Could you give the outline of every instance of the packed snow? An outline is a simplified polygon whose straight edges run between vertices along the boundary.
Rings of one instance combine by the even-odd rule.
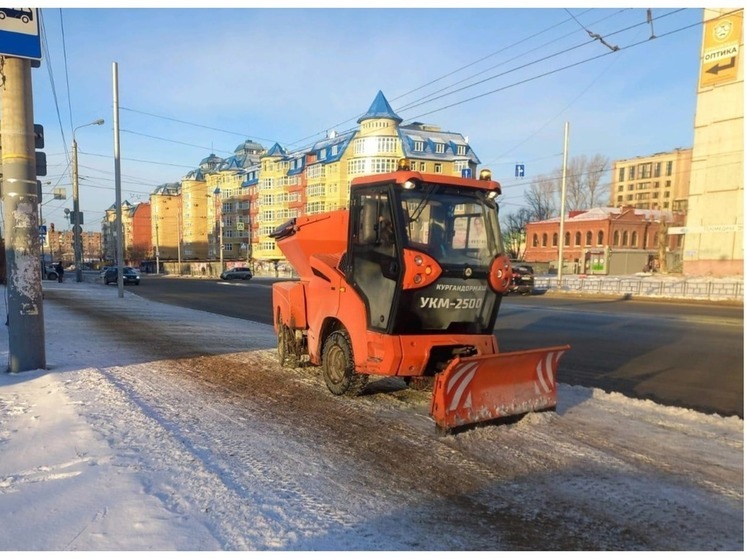
[[[307,551],[743,550],[743,421],[632,399],[595,389],[559,384],[557,412],[530,414],[513,424],[485,426],[439,437],[427,412],[428,394],[379,382],[383,389],[354,399],[331,396],[313,367],[282,369],[277,365],[274,332],[266,325],[147,301],[134,293],[93,283],[44,283],[44,314],[47,369],[0,376],[0,549],[41,551],[86,550]],[[0,350],[8,356],[7,326],[0,338]]]

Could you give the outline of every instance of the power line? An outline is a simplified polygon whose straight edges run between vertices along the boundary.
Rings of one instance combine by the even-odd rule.
[[[120,107],[121,110],[131,112],[178,123],[200,128],[216,131],[245,138],[256,138],[267,142],[276,143],[282,143],[275,140],[260,137],[249,134],[236,132],[187,121],[166,116],[160,115],[126,107]]]
[[[411,119],[415,119],[451,108],[492,94],[548,76],[604,57],[619,51],[629,49],[647,43],[651,39],[646,40],[631,44],[616,51],[610,51],[558,68],[527,78],[481,94],[446,105],[418,115]],[[700,21],[669,32],[657,37],[662,38],[702,24]]]

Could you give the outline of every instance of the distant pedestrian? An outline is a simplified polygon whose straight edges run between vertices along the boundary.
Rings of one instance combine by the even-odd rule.
[[[61,261],[55,265],[55,270],[57,274],[57,278],[59,283],[63,283],[64,273],[64,269]]]

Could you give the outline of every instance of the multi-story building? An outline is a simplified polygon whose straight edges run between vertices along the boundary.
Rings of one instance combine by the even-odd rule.
[[[744,130],[743,9],[725,8],[706,8],[704,12],[702,51],[696,105],[691,177],[685,226],[672,231],[684,238],[684,273],[688,275],[743,275],[744,175]]]
[[[258,167],[261,154],[265,151],[262,145],[247,139],[235,149],[233,155],[217,166],[214,172],[208,172],[205,176],[207,192],[215,197],[210,209],[211,218],[207,224],[213,226],[209,233],[210,243],[208,253],[212,259],[222,254],[222,259],[250,261],[251,253],[250,191],[245,182],[248,170]]]
[[[59,230],[50,226],[46,237],[44,246],[42,247],[44,260],[48,262],[57,262],[62,261],[65,265],[74,263],[74,254],[73,235],[71,230]],[[82,250],[81,257],[83,263],[94,263],[100,261],[102,257],[102,235],[100,232],[88,231],[81,232],[81,246]]]
[[[569,212],[563,225],[559,217],[527,224],[527,244],[524,259],[533,263],[546,263],[556,268],[559,261],[560,225],[565,236],[562,250],[563,271],[571,273],[602,274],[633,273],[641,271],[645,268],[652,270],[670,269],[680,263],[680,237],[667,235],[667,227],[681,225],[684,221],[684,214],[665,210],[638,209],[628,206],[620,208],[594,208],[590,210]]]
[[[289,154],[277,143],[263,156],[252,202],[257,208],[251,212],[259,222],[254,243],[256,260],[277,261],[285,259],[269,235],[275,228],[291,218],[345,207],[348,203],[350,184],[354,177],[395,171],[401,158],[409,158],[417,171],[462,176],[475,176],[479,160],[464,137],[458,133],[449,132],[417,122],[401,126],[402,119],[394,112],[383,94],[379,91],[367,112],[358,119],[359,129],[343,134],[330,133],[327,138],[300,152]]]
[[[238,146],[231,158],[223,159],[212,153],[177,183],[159,186],[150,197],[150,214],[153,255],[158,254],[161,259],[256,261],[261,267],[285,260],[270,234],[290,218],[342,208],[348,204],[350,183],[357,176],[396,171],[399,160],[405,157],[411,160],[415,171],[474,177],[479,161],[463,135],[418,122],[402,125],[402,120],[391,108],[383,93],[379,91],[367,112],[358,119],[359,129],[340,134],[331,131],[326,138],[306,148],[291,153],[276,142],[268,151],[250,139]]]
[[[131,240],[129,244],[129,249],[125,256],[125,261],[131,263],[137,264],[149,258],[152,254],[151,231],[151,204],[148,202],[144,203],[139,203],[131,209],[131,221],[132,225]]]
[[[117,208],[115,204],[107,209],[103,218],[101,227],[102,231],[102,246],[103,252],[102,259],[107,262],[117,262],[117,237],[116,232]],[[123,256],[126,257],[128,249],[131,248],[132,232],[132,215],[131,211],[133,206],[130,202],[126,200],[122,202],[122,227],[123,235],[122,240]]]
[[[610,194],[610,205],[617,207],[630,206],[643,209],[656,209],[685,211],[689,190],[692,160],[692,148],[678,148],[671,152],[658,153],[647,156],[615,161],[612,170]]]

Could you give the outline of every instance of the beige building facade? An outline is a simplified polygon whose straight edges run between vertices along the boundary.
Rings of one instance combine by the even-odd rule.
[[[682,211],[686,209],[690,181],[692,157],[692,149],[677,148],[671,152],[659,153],[648,156],[614,161],[612,169],[610,196],[610,207],[620,207],[629,206],[640,209],[656,209]]]
[[[701,61],[696,110],[691,175],[689,190],[686,226],[669,229],[669,234],[683,235],[683,272],[687,275],[711,275],[716,276],[743,275],[744,160],[743,156],[744,124],[743,51],[743,9],[705,9]]]

